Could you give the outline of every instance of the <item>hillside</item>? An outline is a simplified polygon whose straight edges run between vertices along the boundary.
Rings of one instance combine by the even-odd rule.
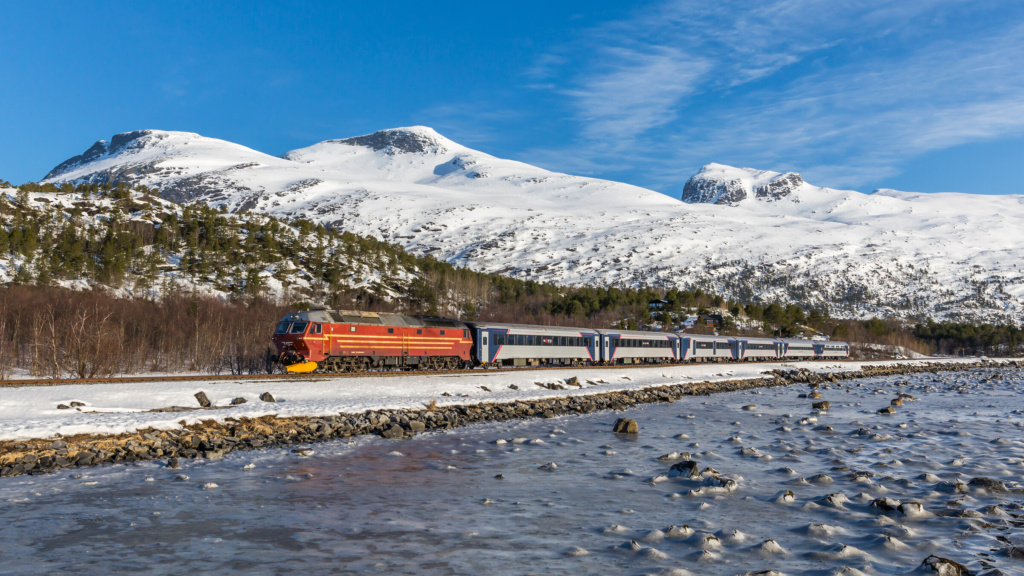
[[[636,186],[552,172],[466,148],[422,126],[320,143],[275,157],[232,143],[181,132],[143,131],[118,135],[55,167],[44,182],[141,184],[158,189],[163,197],[180,202],[198,202],[236,213],[247,212],[302,219],[394,243],[415,254],[430,254],[443,261],[519,278],[573,285],[699,287],[737,300],[794,302],[851,318],[884,315],[1017,322],[1024,308],[1024,247],[1014,240],[1024,224],[1024,196],[989,197],[960,194],[915,194],[884,190],[869,194],[813,186],[794,173],[783,174],[711,164],[687,182],[681,201]]]

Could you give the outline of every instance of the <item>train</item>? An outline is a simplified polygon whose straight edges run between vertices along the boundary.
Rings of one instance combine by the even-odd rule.
[[[572,366],[741,361],[840,359],[849,357],[851,347],[844,342],[758,337],[697,335],[683,333],[580,328],[493,322],[470,322],[434,317],[355,311],[312,310],[288,313],[278,324],[273,336],[279,362],[291,373],[329,373],[383,370],[450,370],[480,367]]]

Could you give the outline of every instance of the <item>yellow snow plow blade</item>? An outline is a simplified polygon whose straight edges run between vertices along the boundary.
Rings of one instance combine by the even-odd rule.
[[[308,373],[314,371],[318,366],[316,362],[308,361],[309,362],[298,363],[286,366],[286,371],[289,373]]]

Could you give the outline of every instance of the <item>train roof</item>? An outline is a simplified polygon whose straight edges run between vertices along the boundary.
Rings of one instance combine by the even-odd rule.
[[[506,329],[522,331],[579,335],[581,332],[598,333],[598,330],[585,328],[521,324],[515,323],[485,322],[467,322],[467,325],[473,328],[488,329]]]
[[[453,328],[462,329],[466,327],[464,323],[456,320],[423,316],[414,316],[384,313],[343,310],[312,310],[290,313],[284,317],[283,321],[305,321],[365,325],[394,326]]]
[[[604,329],[601,329],[597,331],[604,335],[617,335],[635,338],[653,338],[657,339],[658,337],[673,338],[677,337],[674,333],[670,332],[641,331],[629,330]]]
[[[698,334],[676,333],[677,336],[681,338],[688,338],[698,340],[712,341],[727,342],[735,340],[735,338],[727,336],[706,335]]]

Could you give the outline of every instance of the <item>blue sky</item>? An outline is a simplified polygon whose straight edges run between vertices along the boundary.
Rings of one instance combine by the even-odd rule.
[[[554,170],[611,178],[678,195],[685,180],[707,162],[801,172],[810,183],[869,191],[878,187],[927,192],[1024,193],[1018,174],[1024,162],[1024,3],[1017,1],[818,2],[795,0],[752,2],[609,2],[589,1],[496,3],[351,2],[7,3],[0,43],[0,177],[18,183],[41,178],[52,166],[117,132],[148,128],[197,132],[277,154],[325,139],[358,135],[389,127],[426,124],[464,145]]]

